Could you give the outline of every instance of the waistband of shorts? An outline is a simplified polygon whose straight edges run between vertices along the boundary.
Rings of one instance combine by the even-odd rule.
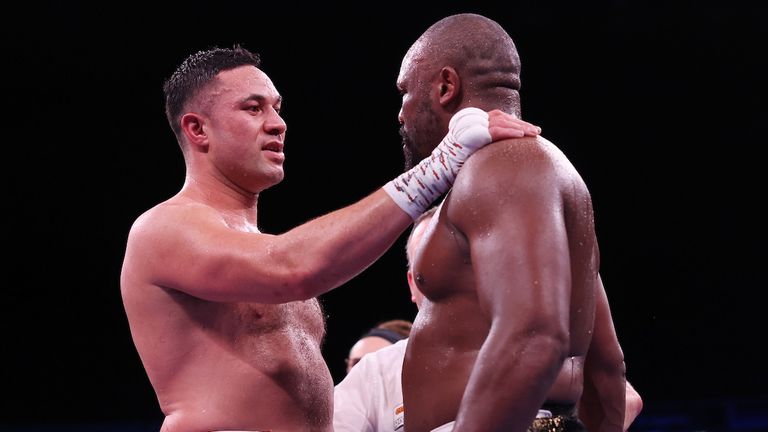
[[[569,416],[569,417],[577,415],[576,404],[563,404],[549,403],[545,403],[541,408],[539,412],[541,415],[541,411],[543,410],[551,412],[552,416],[559,416],[557,415]]]

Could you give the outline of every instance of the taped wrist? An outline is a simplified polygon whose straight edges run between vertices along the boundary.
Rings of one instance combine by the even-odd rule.
[[[478,149],[492,141],[488,127],[488,115],[485,111],[475,108],[465,108],[454,114],[450,121],[448,133],[428,157],[424,159],[417,165],[386,184],[383,188],[398,205],[415,220],[422,213],[440,196],[450,189],[459,170],[468,157]]]

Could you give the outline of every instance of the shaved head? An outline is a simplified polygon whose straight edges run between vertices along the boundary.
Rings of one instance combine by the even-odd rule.
[[[458,14],[444,18],[428,28],[409,50],[406,57],[426,70],[437,70],[444,66],[450,66],[456,69],[467,87],[466,97],[482,101],[487,104],[503,107],[520,117],[519,93],[520,87],[520,61],[515,44],[507,32],[496,22],[486,17],[475,14]]]
[[[447,132],[451,116],[464,107],[475,107],[486,111],[496,109],[521,117],[520,94],[520,61],[516,47],[510,36],[497,22],[480,15],[467,13],[448,16],[429,27],[410,48],[403,59],[397,81],[397,86],[402,98],[401,110],[398,116],[406,165],[407,169],[428,155]]]

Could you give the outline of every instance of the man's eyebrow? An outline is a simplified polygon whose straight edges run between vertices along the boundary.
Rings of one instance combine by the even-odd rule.
[[[241,100],[243,101],[240,102],[245,102],[254,101],[260,103],[267,103],[267,97],[263,95],[259,94],[252,94]],[[283,101],[283,97],[279,95],[278,95],[275,102],[277,104],[281,104]]]

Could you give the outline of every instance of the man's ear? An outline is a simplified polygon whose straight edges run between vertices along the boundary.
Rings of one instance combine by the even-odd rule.
[[[439,103],[444,107],[454,104],[456,104],[460,101],[461,83],[459,76],[454,68],[445,66],[441,70],[439,76]]]
[[[194,113],[186,113],[181,118],[181,129],[191,148],[197,151],[207,152],[208,147],[208,138],[204,128],[204,119],[200,114]]]
[[[412,271],[408,270],[406,274],[407,278],[407,282],[409,286],[409,289],[411,293],[411,301],[417,304],[418,304],[416,295],[418,292]]]

